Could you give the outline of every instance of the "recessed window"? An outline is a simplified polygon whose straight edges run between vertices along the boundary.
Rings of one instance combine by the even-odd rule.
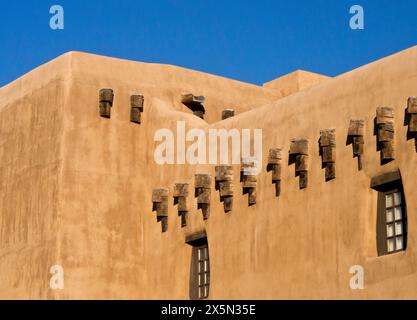
[[[203,246],[197,248],[198,255],[197,253],[198,265],[198,297],[199,299],[203,299],[207,298],[209,294],[210,274],[209,263],[208,248],[207,244]]]
[[[377,233],[377,243],[378,255],[385,255],[405,250],[407,241],[407,223],[405,199],[403,191],[403,188],[399,171],[391,172],[377,177],[372,180],[371,187],[378,192]]]
[[[187,237],[186,243],[193,247],[192,248],[190,274],[190,299],[206,299],[209,297],[210,281],[210,268],[209,251],[206,233],[202,232]]]
[[[390,253],[403,250],[404,248],[404,223],[403,219],[402,198],[402,193],[398,190],[392,190],[392,191],[385,193],[385,203],[386,225],[387,249],[387,253]]]

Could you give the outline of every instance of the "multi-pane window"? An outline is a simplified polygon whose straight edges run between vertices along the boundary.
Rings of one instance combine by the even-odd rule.
[[[203,299],[207,298],[209,294],[210,276],[210,272],[209,257],[208,248],[207,244],[197,248],[198,270],[198,298]]]
[[[385,211],[386,223],[387,253],[391,253],[399,251],[404,250],[404,223],[403,216],[402,197],[402,193],[398,190],[393,190],[385,193]]]
[[[190,299],[205,299],[209,298],[210,280],[210,263],[207,236],[206,232],[202,231],[194,234],[192,234],[186,237],[186,243],[192,247],[191,263],[190,274]]]
[[[378,191],[377,225],[377,251],[380,256],[394,253],[406,250],[407,244],[407,219],[406,206],[401,176],[399,170],[388,173],[372,178],[371,184],[371,188]]]

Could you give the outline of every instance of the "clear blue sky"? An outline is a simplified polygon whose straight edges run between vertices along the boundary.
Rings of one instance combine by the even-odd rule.
[[[172,64],[253,83],[260,84],[297,69],[302,69],[334,76],[409,47],[417,43],[417,0],[360,0],[356,1],[336,0],[204,0],[151,0],[147,1],[133,0],[65,0],[55,1],[37,0],[11,1],[1,0],[0,21],[0,87],[36,67],[68,51],[75,50],[140,61]],[[365,30],[351,30],[349,26],[349,8],[356,3],[362,5],[365,11]],[[54,31],[49,28],[49,9],[54,3],[64,7],[65,30]]]

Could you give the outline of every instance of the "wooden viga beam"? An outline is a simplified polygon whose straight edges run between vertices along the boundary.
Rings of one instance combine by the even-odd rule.
[[[291,141],[289,153],[291,157],[295,158],[295,172],[296,176],[299,176],[299,188],[304,189],[308,187],[308,169],[309,171],[308,162],[308,158],[309,144],[308,140],[304,139],[292,139]]]
[[[226,109],[222,111],[222,120],[226,120],[227,119],[235,116],[235,110],[233,109]]]
[[[142,95],[132,95],[131,98],[131,105],[130,122],[140,124],[141,122],[141,114],[143,113],[144,109],[144,96]]]
[[[206,220],[209,218],[210,212],[211,185],[211,176],[208,174],[196,174],[195,177],[195,195],[197,198],[198,209],[202,209],[203,219]]]
[[[414,137],[416,152],[417,150],[417,97],[409,97],[408,100],[407,111],[406,109],[408,121],[407,119],[408,129],[408,135],[411,135],[413,139]]]
[[[221,165],[215,167],[215,188],[219,191],[220,195],[220,201],[222,201],[224,206],[224,210],[226,213],[232,211],[233,205],[233,167],[228,165]]]
[[[99,108],[100,116],[104,118],[110,118],[111,116],[111,107],[113,106],[114,94],[112,89],[101,89],[99,92]]]
[[[350,122],[348,132],[348,140],[351,144],[352,142],[353,150],[353,156],[358,158],[358,171],[362,170],[363,166],[364,144],[364,120],[350,120]]]
[[[157,219],[157,221],[162,223],[161,224],[162,232],[166,232],[168,229],[168,204],[169,190],[165,188],[159,188],[153,190],[152,197],[153,206],[152,211],[156,211]]]
[[[282,158],[282,149],[280,148],[272,148],[269,150],[268,161],[267,170],[268,172],[272,171],[272,183],[275,184],[275,193],[276,197],[279,197],[281,193],[281,180]]]
[[[200,104],[204,104],[205,102],[205,97],[203,96],[196,96],[190,93],[188,93],[182,95],[181,102],[186,105]]]
[[[180,101],[190,109],[192,110],[194,115],[200,117],[198,118],[204,119],[205,111],[205,109],[203,105],[205,102],[205,97],[203,96],[196,96],[190,93],[186,93],[188,94],[183,94]]]
[[[243,194],[248,194],[248,205],[251,206],[256,204],[257,192],[256,193],[257,181],[257,177],[254,173],[255,161],[251,158],[243,158],[241,162],[241,171],[240,175],[241,179],[240,179],[243,184]]]
[[[376,124],[377,128],[378,148],[381,152],[381,162],[385,162],[390,161],[395,159],[394,138],[394,112],[393,108],[387,107],[379,107],[377,109]]]
[[[187,183],[176,183],[174,186],[174,191],[173,195],[174,201],[174,205],[178,205],[178,214],[181,218],[181,226],[183,227],[187,226],[187,224],[188,212],[189,212],[187,204],[187,200],[189,193],[189,184]]]
[[[332,180],[336,178],[335,166],[336,160],[336,139],[335,135],[336,131],[335,129],[320,130],[320,152],[322,160],[322,165],[325,169],[325,180],[328,181]]]

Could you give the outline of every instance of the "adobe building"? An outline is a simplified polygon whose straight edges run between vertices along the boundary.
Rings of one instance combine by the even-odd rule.
[[[0,298],[7,299],[371,299],[417,299],[417,161],[416,142],[417,120],[417,86],[417,46],[334,78],[298,71],[268,83],[261,87],[173,66],[127,61],[71,51],[32,71],[0,89]],[[185,121],[187,129],[262,129],[262,171],[257,175],[242,174],[241,170],[254,164],[248,162],[227,166],[156,163],[154,133],[161,128],[176,130],[178,121]],[[51,266],[62,266],[64,287],[58,291],[51,287]],[[364,289],[351,288],[352,266],[363,267]]]

